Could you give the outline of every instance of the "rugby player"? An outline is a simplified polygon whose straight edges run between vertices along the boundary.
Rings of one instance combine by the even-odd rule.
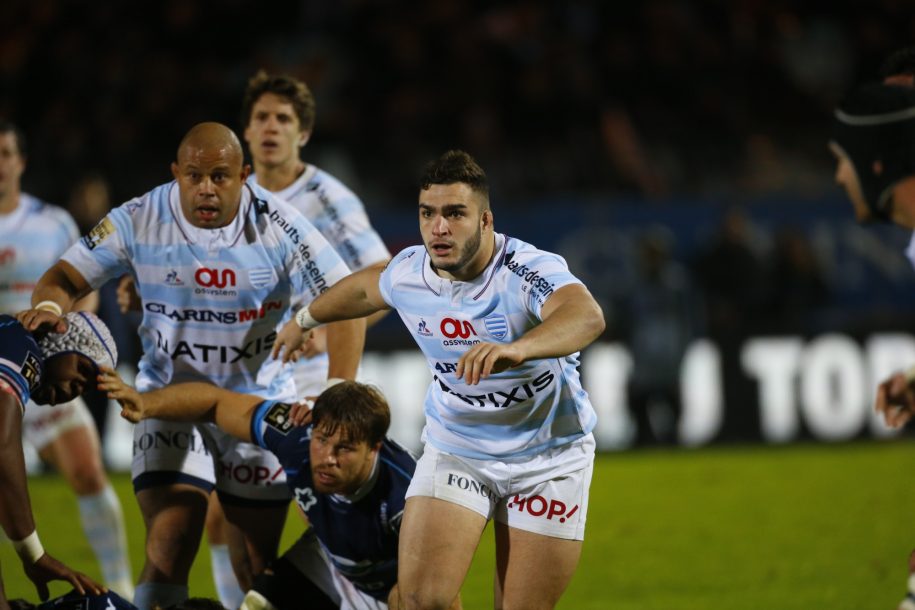
[[[486,523],[493,518],[496,543],[495,607],[553,608],[574,574],[581,551],[594,453],[593,429],[597,417],[578,378],[578,353],[605,329],[601,310],[584,285],[571,274],[562,258],[495,231],[485,173],[466,152],[450,151],[428,165],[420,184],[418,213],[423,245],[404,249],[383,269],[372,267],[349,276],[306,307],[280,332],[294,334],[326,322],[369,315],[384,309],[396,309],[429,362],[433,380],[426,397],[425,448],[408,491],[400,542],[398,585],[405,608],[446,608],[457,596]]]
[[[250,169],[243,164],[241,144],[229,128],[217,123],[199,123],[180,142],[172,169],[174,180],[116,208],[42,276],[32,296],[34,308],[19,318],[29,330],[56,323],[60,311],[68,311],[75,300],[114,276],[130,273],[136,283],[144,315],[139,331],[143,348],[136,384],[144,391],[176,382],[198,380],[268,399],[293,400],[296,394],[290,372],[269,356],[273,348],[287,360],[298,343],[277,343],[276,326],[290,317],[290,308],[309,301],[347,274],[349,269],[318,231],[289,205],[246,181]],[[240,527],[245,539],[229,541],[247,549],[249,561],[234,566],[243,590],[275,556],[289,498],[279,463],[270,453],[230,438],[215,427],[147,420],[135,428],[132,474],[135,490],[147,530],[145,560],[134,602],[143,610],[155,605],[168,606],[187,598],[187,576],[198,547],[210,491],[216,487],[228,521]],[[335,379],[351,379],[355,374],[364,341],[364,322],[328,328],[328,375]],[[265,469],[278,477],[253,478],[246,474]]]
[[[77,397],[52,409],[40,408],[33,403],[26,404],[22,425],[25,441],[35,448],[41,458],[59,471],[76,494],[82,528],[101,568],[104,581],[127,598],[133,597],[133,585],[121,504],[105,473],[96,426],[83,398]],[[20,131],[12,122],[0,121],[0,256],[0,313],[11,315],[30,307],[31,292],[39,278],[79,236],[75,222],[65,210],[45,203],[21,190],[21,178],[26,166],[26,143]],[[93,293],[78,304],[78,309],[95,309],[97,294]]]
[[[27,489],[21,430],[24,410],[31,399],[40,404],[67,403],[93,384],[100,366],[110,368],[116,366],[116,348],[108,330],[93,313],[81,312],[69,314],[59,324],[60,334],[50,333],[42,339],[40,346],[15,318],[0,313],[0,438],[0,524],[22,561],[25,573],[32,580],[41,599],[49,598],[48,581],[66,580],[80,593],[101,594],[106,590],[86,576],[69,568],[44,551],[36,530]],[[0,581],[0,610],[9,610],[9,606]]]

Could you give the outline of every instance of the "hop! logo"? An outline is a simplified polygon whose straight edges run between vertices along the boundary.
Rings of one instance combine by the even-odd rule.
[[[559,500],[548,500],[538,495],[531,496],[525,498],[515,495],[511,502],[510,501],[507,508],[516,508],[520,512],[527,511],[531,516],[538,517],[544,517],[550,521],[557,516],[560,523],[564,523],[572,518],[579,509],[579,505],[576,505],[567,511],[567,507],[565,503]]]

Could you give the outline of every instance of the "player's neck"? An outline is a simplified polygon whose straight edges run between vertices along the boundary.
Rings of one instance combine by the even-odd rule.
[[[278,192],[287,188],[304,173],[307,168],[307,164],[297,158],[294,162],[271,167],[255,163],[255,170],[258,184],[264,188],[272,192]]]
[[[471,281],[483,273],[490,263],[495,253],[495,232],[489,232],[483,234],[480,247],[476,255],[462,268],[453,272],[447,272],[436,268],[436,273],[441,276],[453,281]]]
[[[16,210],[19,204],[21,194],[21,190],[18,188],[12,188],[0,197],[0,214],[4,215],[9,214]]]

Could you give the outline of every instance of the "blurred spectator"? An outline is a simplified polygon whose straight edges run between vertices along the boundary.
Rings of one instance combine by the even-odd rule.
[[[685,269],[671,257],[671,234],[661,227],[654,227],[643,235],[637,245],[637,271],[635,281],[620,307],[618,324],[622,335],[629,347],[633,360],[633,370],[630,378],[628,401],[636,426],[636,443],[641,444],[657,443],[674,444],[677,440],[677,425],[681,409],[680,386],[680,372],[682,359],[690,342],[694,337],[694,307],[689,276]]]
[[[797,229],[788,227],[779,230],[776,235],[773,257],[770,305],[766,310],[770,330],[777,332],[797,332],[802,329],[817,328],[814,313],[828,302],[829,288],[813,251],[805,235]]]

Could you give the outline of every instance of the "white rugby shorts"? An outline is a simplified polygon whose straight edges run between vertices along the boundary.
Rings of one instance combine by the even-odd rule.
[[[596,444],[592,434],[566,445],[546,450],[541,454],[514,461],[485,460],[462,457],[440,451],[427,442],[405,497],[422,496],[438,498],[470,509],[485,517],[518,529],[553,537],[574,540],[583,540]]]
[[[209,492],[216,487],[223,503],[237,505],[268,504],[285,504],[291,497],[286,482],[286,476],[277,458],[270,452],[230,436],[211,423],[198,424],[150,419],[141,421],[134,429],[133,456],[131,469],[135,491],[153,487],[178,483],[190,484]]]
[[[82,398],[78,397],[71,401],[53,406],[47,405],[39,405],[31,401],[28,402],[24,412],[22,422],[23,438],[39,452],[65,432],[80,427],[92,427],[94,433],[95,423],[85,403]]]

